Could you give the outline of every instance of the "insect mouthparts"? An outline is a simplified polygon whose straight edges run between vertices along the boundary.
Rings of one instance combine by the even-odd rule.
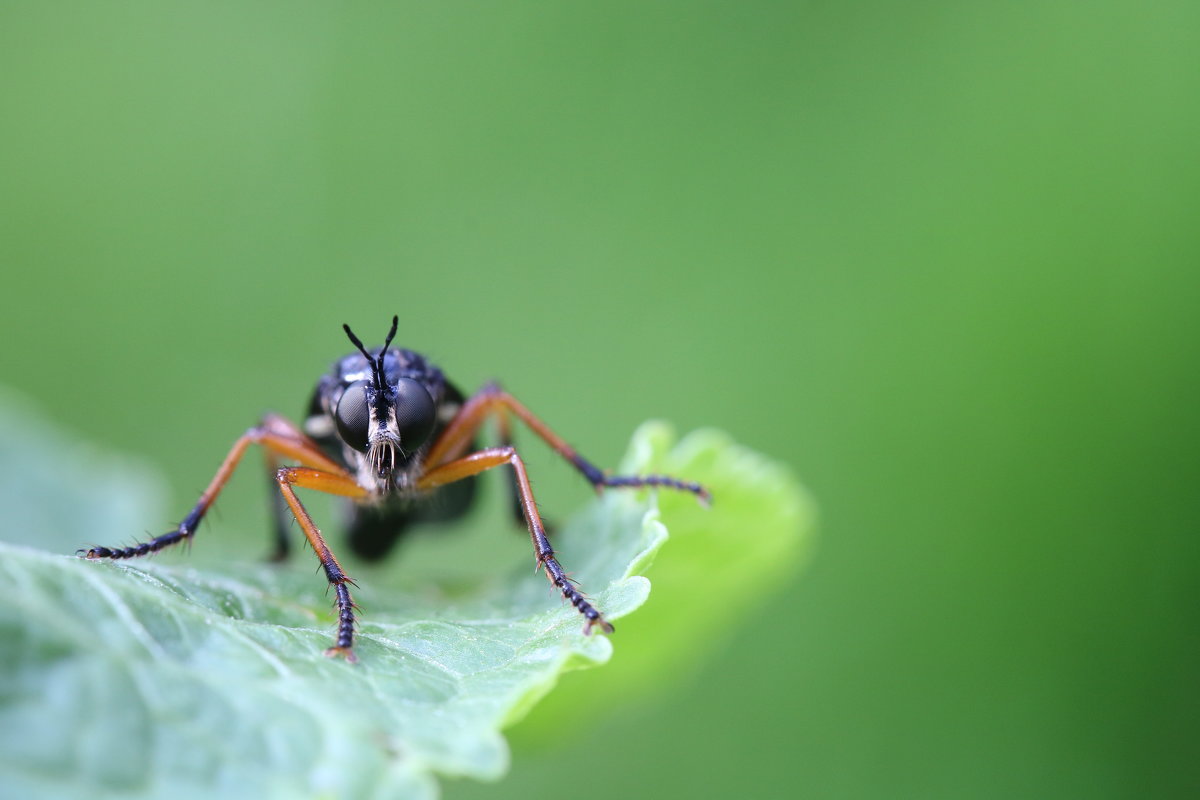
[[[397,453],[400,449],[398,438],[390,432],[384,432],[376,439],[371,442],[368,449],[367,457],[378,477],[385,477],[395,470],[397,458]]]

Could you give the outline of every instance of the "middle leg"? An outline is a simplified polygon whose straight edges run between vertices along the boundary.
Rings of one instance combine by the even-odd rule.
[[[305,466],[321,470],[328,474],[340,476],[351,482],[352,478],[346,470],[319,450],[316,444],[299,432],[289,423],[276,415],[268,414],[260,425],[248,430],[235,442],[202,495],[189,513],[173,530],[141,543],[117,548],[94,546],[79,553],[90,560],[105,559],[126,559],[143,556],[192,539],[199,525],[235,471],[250,444],[261,444],[273,457],[292,459]],[[277,542],[277,550],[282,546]],[[277,536],[286,535],[284,531]]]
[[[435,468],[452,461],[465,452],[474,436],[488,416],[497,415],[501,421],[502,436],[508,423],[507,419],[509,412],[518,418],[581,473],[598,490],[607,487],[663,487],[687,492],[696,496],[701,503],[707,504],[712,500],[709,492],[700,484],[662,475],[609,475],[587,460],[514,397],[495,383],[490,383],[466,401],[435,442],[426,456],[426,463]]]

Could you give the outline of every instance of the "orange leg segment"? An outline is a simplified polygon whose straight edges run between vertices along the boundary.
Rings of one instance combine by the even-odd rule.
[[[525,466],[521,458],[511,446],[485,449],[440,465],[423,474],[416,482],[417,489],[430,490],[475,475],[492,468],[508,464],[514,469],[521,505],[529,530],[534,551],[536,565],[543,568],[548,579],[586,620],[585,632],[590,633],[593,627],[598,626],[606,632],[612,632],[613,628],[575,586],[555,557],[536,506]]]
[[[709,492],[699,484],[661,475],[633,476],[608,475],[585,459],[543,422],[511,395],[495,384],[489,384],[465,402],[427,454],[426,463],[434,469],[461,456],[468,448],[477,431],[490,415],[499,416],[502,436],[507,427],[509,413],[516,416],[581,473],[598,490],[605,487],[664,487],[693,493],[703,504],[712,501]]]
[[[316,468],[351,480],[350,475],[338,464],[327,457],[314,443],[281,417],[269,414],[260,425],[249,430],[237,440],[219,467],[216,473],[192,510],[174,530],[145,542],[122,548],[94,547],[82,552],[85,557],[91,559],[123,559],[146,555],[191,538],[204,516],[236,469],[249,445],[257,443],[262,445],[271,457],[292,459],[303,465]]]
[[[281,562],[285,560],[289,552],[291,515],[281,493],[277,491],[276,475],[280,467],[284,466],[284,459],[275,451],[265,446],[263,450],[266,472],[269,477],[269,493],[272,519],[274,523],[274,547],[269,557],[271,561]],[[288,438],[296,440],[303,444],[310,453],[321,453],[320,447],[314,442],[296,425],[289,420],[276,414],[270,413],[264,417],[260,427]],[[315,466],[315,459],[297,459],[311,466]],[[327,463],[323,468],[328,469]]]
[[[351,663],[356,660],[352,650],[355,624],[354,605],[348,586],[354,582],[344,571],[309,514],[297,497],[293,487],[306,488],[356,499],[366,498],[368,492],[347,476],[306,468],[286,467],[278,470],[276,478],[281,493],[302,529],[306,538],[320,562],[330,585],[334,587],[338,621],[335,645],[325,651],[327,656],[342,655]]]

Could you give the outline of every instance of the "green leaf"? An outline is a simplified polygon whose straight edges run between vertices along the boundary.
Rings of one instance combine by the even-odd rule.
[[[529,741],[545,741],[560,734],[565,721],[675,687],[703,662],[703,653],[718,647],[750,606],[779,593],[809,551],[815,522],[815,505],[787,467],[732,442],[726,434],[713,430],[694,431],[676,445],[668,426],[649,422],[638,429],[619,472],[685,475],[711,488],[715,499],[710,510],[677,493],[662,493],[657,497],[661,518],[670,522],[670,539],[657,559],[658,548],[648,549],[629,569],[650,579],[653,590],[645,605],[621,625],[617,640],[622,655],[599,674],[560,686],[519,731]],[[608,507],[598,503],[584,511],[581,523],[601,526]]]
[[[579,615],[556,599],[544,577],[532,573],[529,553],[513,568],[475,557],[460,571],[425,569],[455,537],[440,537],[418,573],[359,568],[361,616],[356,665],[323,656],[335,623],[329,597],[309,555],[299,554],[287,568],[246,562],[194,569],[186,558],[97,563],[67,555],[80,545],[130,542],[154,515],[160,483],[143,467],[73,442],[9,398],[0,396],[0,496],[6,518],[0,550],[0,575],[10,597],[0,608],[0,780],[12,796],[210,797],[217,793],[262,797],[436,797],[435,774],[495,780],[507,770],[508,750],[500,731],[523,716],[567,670],[607,663],[617,643],[635,682],[645,687],[708,632],[730,624],[746,601],[794,564],[810,508],[787,472],[711,433],[694,434],[675,447],[663,425],[645,425],[635,437],[623,470],[664,470],[709,483],[716,499],[713,510],[700,509],[692,498],[663,494],[661,515],[677,526],[677,538],[652,572],[669,596],[686,596],[687,602],[652,604],[627,638],[623,620],[613,638],[584,636]],[[610,619],[620,620],[645,603],[651,588],[645,573],[668,537],[653,493],[608,492],[562,528],[555,541],[564,562]]]

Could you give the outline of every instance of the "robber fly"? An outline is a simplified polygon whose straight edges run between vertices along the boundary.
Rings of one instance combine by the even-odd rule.
[[[81,552],[87,559],[124,559],[147,555],[190,539],[251,444],[262,445],[275,483],[276,557],[286,556],[288,515],[295,517],[334,591],[338,621],[334,645],[325,651],[354,661],[355,606],[350,593],[352,582],[296,494],[297,487],[347,497],[354,503],[348,526],[349,547],[361,556],[372,560],[385,556],[411,522],[449,520],[466,513],[474,496],[476,475],[502,464],[512,466],[516,504],[531,536],[536,565],[584,618],[586,634],[597,627],[608,633],[614,628],[574,585],[556,558],[534,500],[524,463],[511,444],[510,415],[518,418],[577,469],[598,490],[605,487],[664,487],[691,493],[707,504],[709,493],[699,484],[659,475],[629,476],[608,475],[586,460],[523,405],[493,382],[466,399],[438,368],[416,352],[391,346],[399,320],[394,317],[383,347],[368,350],[346,324],[342,327],[357,350],[337,361],[315,387],[302,429],[279,415],[269,414],[237,440],[194,507],[175,529],[142,543],[120,548],[96,546]],[[490,417],[496,419],[502,444],[479,449],[475,441],[480,427]]]

